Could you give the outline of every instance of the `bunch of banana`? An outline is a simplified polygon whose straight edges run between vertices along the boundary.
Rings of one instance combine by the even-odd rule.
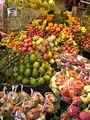
[[[15,4],[17,7],[26,8],[39,9],[37,8],[44,7],[46,9],[48,9],[50,5],[50,7],[55,7],[55,3],[54,0],[8,0],[8,4]]]
[[[48,14],[49,10],[44,9],[42,12],[42,16],[46,16]]]
[[[30,0],[28,1],[34,5],[38,5],[36,6],[41,7],[43,2],[42,0]],[[32,7],[32,6],[31,5],[31,7]]]
[[[47,19],[45,19],[42,25],[42,28],[40,29],[44,30],[47,24]]]
[[[41,25],[39,24],[41,21],[41,19],[36,19],[32,21],[32,24],[37,26]]]

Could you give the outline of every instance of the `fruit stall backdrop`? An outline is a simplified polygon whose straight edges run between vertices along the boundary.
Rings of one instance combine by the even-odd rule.
[[[17,6],[21,7],[21,3],[24,10],[24,7],[35,9],[41,8],[41,12],[37,17],[27,24],[24,24],[23,28],[18,29],[14,29],[15,31],[7,35],[1,39],[0,44],[0,92],[0,118],[5,117],[5,120],[9,119],[14,120],[14,118],[22,119],[27,120],[36,120],[40,118],[43,120],[90,120],[90,15],[87,15],[82,19],[72,16],[72,12],[66,11],[61,12],[56,6],[53,0],[46,1],[38,0],[29,0],[29,4],[25,4],[28,0],[24,1],[24,5],[17,0],[15,1]],[[43,10],[41,7],[43,6]],[[31,6],[24,6],[29,5]]]

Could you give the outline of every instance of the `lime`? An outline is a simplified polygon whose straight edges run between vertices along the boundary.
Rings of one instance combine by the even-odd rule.
[[[16,79],[18,83],[21,83],[23,78],[22,76],[18,76]]]
[[[23,86],[24,85],[28,85],[30,80],[28,78],[24,78],[22,81]]]
[[[35,62],[33,65],[33,69],[34,68],[38,69],[40,66],[39,62]]]
[[[37,82],[37,79],[33,78],[30,80],[30,85],[33,86],[35,86]]]

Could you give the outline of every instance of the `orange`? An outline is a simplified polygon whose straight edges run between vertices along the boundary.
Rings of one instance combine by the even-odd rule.
[[[51,27],[50,30],[55,30],[55,27]]]
[[[56,28],[56,32],[60,32],[60,28],[58,28],[60,27]]]
[[[50,27],[48,26],[44,29],[47,31],[51,30],[50,29]]]
[[[61,24],[59,24],[59,28],[63,28],[63,25]]]
[[[55,29],[56,28],[59,26],[56,22],[54,25]]]
[[[53,27],[53,23],[49,23],[48,25],[49,27]]]
[[[71,98],[75,96],[75,94],[73,90],[69,90],[69,95]]]
[[[52,20],[52,17],[47,17],[47,20]]]

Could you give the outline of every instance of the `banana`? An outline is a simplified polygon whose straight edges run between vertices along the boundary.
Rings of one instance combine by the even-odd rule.
[[[37,0],[29,0],[30,3],[36,4],[37,2]]]
[[[28,4],[31,8],[35,9],[39,8],[37,7],[39,6],[33,3],[28,3]]]
[[[43,2],[42,1],[42,0],[38,0],[38,3],[41,7]]]
[[[42,30],[44,30],[46,26],[47,22],[47,20],[45,19],[42,26]]]
[[[38,23],[42,20],[37,19],[39,20],[35,19],[37,20],[33,20],[32,23],[34,25],[39,26],[40,24]]]

